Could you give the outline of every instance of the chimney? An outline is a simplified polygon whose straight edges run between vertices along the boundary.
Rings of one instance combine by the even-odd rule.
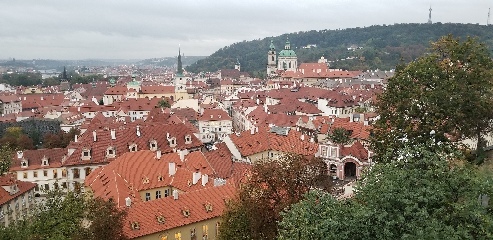
[[[172,195],[173,195],[173,199],[176,200],[178,200],[179,196],[178,190],[174,189],[176,190],[173,190]]]
[[[258,127],[255,127],[255,132],[258,133]]]
[[[314,137],[311,137],[310,140],[311,143],[314,143]]]
[[[137,125],[136,129],[136,133],[139,138],[141,135],[140,128],[141,127]]]
[[[93,141],[96,142],[97,140],[96,130],[94,130],[93,133]]]
[[[305,137],[303,133],[300,137],[301,141],[304,141],[305,139]]]
[[[161,150],[157,150],[156,153],[156,159],[160,160],[159,159],[161,158],[162,154]]]
[[[205,174],[203,175],[202,176],[202,186],[205,186],[208,182],[208,176],[209,175]]]
[[[355,121],[353,119],[353,114],[350,114],[349,116],[350,120],[349,118],[350,122],[351,122]]]
[[[168,131],[166,134],[167,139],[169,140],[170,135]]]
[[[260,101],[257,97],[256,102],[256,104],[259,105],[260,103]]]
[[[111,138],[112,140],[116,140],[116,132],[113,128],[110,133],[111,133]]]
[[[78,135],[75,135],[74,138],[74,142],[77,142],[78,140]]]
[[[125,203],[126,207],[131,207],[131,198],[130,197],[126,197],[125,199]]]
[[[23,151],[17,151],[17,158],[19,159],[23,158]]]
[[[183,151],[179,151],[179,156],[181,161],[183,162],[184,161],[184,157],[185,155]]]
[[[250,130],[251,135],[254,135],[255,131],[255,130],[253,126]]]
[[[175,175],[176,171],[176,164],[173,162],[169,162],[169,175],[171,176]]]
[[[193,182],[191,183],[196,184],[201,178],[201,173],[199,172],[194,172],[193,175]]]
[[[80,112],[80,106],[78,106],[77,109],[78,112]]]

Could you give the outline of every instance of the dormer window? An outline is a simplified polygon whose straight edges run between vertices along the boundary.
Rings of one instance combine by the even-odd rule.
[[[176,145],[176,138],[174,137],[172,137],[168,139],[170,146],[171,147],[175,147]]]
[[[190,215],[190,209],[186,208],[182,209],[182,212],[183,216],[188,218]]]
[[[132,230],[139,230],[140,229],[139,222],[133,221],[135,222],[131,222],[131,226]]]
[[[109,158],[115,158],[116,156],[116,151],[115,147],[111,146],[109,146],[106,150],[106,156]]]
[[[153,139],[149,141],[149,146],[151,151],[156,151],[157,149],[157,141]]]
[[[27,168],[28,166],[28,160],[26,159],[22,159],[21,162],[21,167],[23,168]]]
[[[45,156],[42,158],[42,166],[49,166],[48,158]]]
[[[187,134],[185,137],[185,144],[189,144],[193,141],[192,140],[191,136]]]
[[[132,152],[136,152],[137,150],[137,144],[133,143],[134,144],[130,144],[129,147],[129,151]]]
[[[90,160],[91,158],[91,150],[87,148],[83,148],[82,151],[82,155],[81,159],[84,160]]]

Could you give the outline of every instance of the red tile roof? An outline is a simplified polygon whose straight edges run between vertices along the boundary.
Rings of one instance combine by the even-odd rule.
[[[265,128],[260,127],[257,132],[251,135],[251,131],[244,131],[239,136],[235,134],[231,134],[230,137],[233,142],[244,157],[266,151],[273,150],[288,153],[293,153],[308,156],[314,155],[318,149],[318,144],[310,141],[310,139],[307,135],[302,137],[301,133],[291,129],[286,136],[270,132]],[[304,140],[300,139],[304,137]]]
[[[130,197],[133,202],[143,202],[138,192],[158,188],[171,186],[185,192],[197,190],[206,187],[213,186],[214,179],[213,178],[214,171],[208,163],[201,152],[192,152],[185,156],[182,162],[178,153],[172,153],[164,154],[157,160],[156,153],[149,150],[142,150],[144,151],[130,152],[126,153],[107,165],[99,168],[92,172],[85,180],[85,185],[91,188],[95,197],[101,197],[105,199],[113,199],[119,207],[125,206],[125,198]],[[203,186],[201,178],[195,185],[192,181],[194,172],[200,172],[202,176],[205,174],[209,175],[207,183]],[[169,175],[169,163],[175,163],[176,171],[174,175]]]
[[[1,175],[0,178],[0,206],[18,197],[32,189],[37,185],[34,183],[29,182],[25,182],[17,180],[14,174],[8,174],[6,175]],[[16,184],[18,189],[17,193],[16,193],[12,195],[1,186],[10,186],[14,184]]]
[[[56,168],[61,167],[62,163],[62,159],[66,156],[67,150],[63,148],[55,148],[51,149],[45,149],[29,150],[25,150],[21,152],[22,157],[18,159],[19,153],[13,155],[13,162],[10,171],[31,170],[35,169],[52,168]],[[24,159],[28,161],[28,167],[21,167],[21,161]],[[42,161],[45,156],[48,160],[48,166],[43,166]]]
[[[109,147],[114,147],[116,151],[116,156],[120,156],[124,153],[129,152],[129,145],[136,143],[138,150],[150,149],[150,140],[156,140],[158,149],[165,153],[173,152],[175,148],[180,150],[187,149],[197,149],[202,146],[202,142],[197,138],[186,124],[168,124],[148,122],[136,123],[118,123],[110,125],[102,126],[102,129],[96,129],[91,131],[87,131],[79,138],[77,143],[68,147],[75,147],[76,149],[62,165],[71,165],[105,163],[113,160],[115,158],[107,158],[106,152]],[[91,160],[81,160],[83,148],[91,150]],[[170,138],[176,137],[176,146],[171,147],[167,138],[169,133]],[[185,135],[191,136],[191,143],[185,143]],[[114,129],[116,138],[112,140],[111,133]],[[140,136],[137,135],[137,127],[139,130]],[[94,141],[94,131],[96,135],[96,141]]]
[[[202,115],[199,119],[199,121],[218,121],[231,120],[231,118],[224,110],[220,109],[205,109],[202,114]]]
[[[123,230],[126,236],[130,239],[164,231],[221,216],[225,208],[225,202],[233,198],[236,190],[234,186],[232,184],[216,187],[211,187],[195,191],[180,194],[176,201],[173,197],[163,198],[147,202],[142,202],[133,204],[128,209],[128,214],[126,218],[126,223]],[[131,223],[138,222],[139,229],[132,229]],[[183,213],[184,209],[190,214],[186,217]],[[164,220],[163,223],[158,222],[158,218]],[[211,206],[208,211],[206,206]]]

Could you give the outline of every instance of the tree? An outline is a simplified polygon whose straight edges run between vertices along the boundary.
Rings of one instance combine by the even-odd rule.
[[[300,233],[303,239],[491,239],[493,235],[493,208],[487,200],[493,193],[492,179],[491,174],[480,174],[476,167],[455,156],[444,154],[447,147],[442,145],[436,146],[432,140],[419,145],[408,145],[399,150],[399,156],[377,164],[373,168],[365,178],[359,182],[354,198],[344,201],[337,201],[325,192],[310,192],[305,199],[294,205],[283,215],[283,219],[280,223],[280,239],[294,239],[289,237]],[[431,151],[427,144],[435,145],[437,151]]]
[[[72,128],[67,133],[63,131],[59,131],[59,132],[55,134],[51,133],[48,133],[43,136],[43,147],[46,148],[66,148],[75,137],[75,135],[79,135],[80,134],[80,130]]]
[[[256,163],[252,168],[248,181],[241,186],[238,198],[227,205],[227,210],[223,218],[219,239],[275,239],[277,235],[277,222],[281,219],[280,212],[291,205],[303,199],[303,194],[307,192],[310,188],[319,187],[325,189],[330,189],[330,183],[327,176],[327,166],[320,158],[310,158],[291,154],[281,156],[277,159],[266,159]]]
[[[34,147],[33,140],[26,135],[23,131],[21,127],[7,127],[3,136],[0,140],[0,144],[3,145],[9,145],[12,149],[16,150],[33,149],[34,149]]]
[[[14,151],[8,144],[4,144],[0,146],[0,175],[2,175],[7,172],[8,172],[12,163],[13,155],[14,155]]]
[[[333,142],[337,144],[344,144],[342,145],[348,144],[351,140],[351,132],[348,130],[342,127],[337,127],[327,134],[328,138]]]
[[[125,238],[122,232],[124,219],[126,215],[125,210],[118,209],[113,202],[107,202],[101,199],[91,199],[81,194],[73,192],[69,192],[65,193],[60,190],[52,190],[47,192],[46,199],[35,208],[33,214],[23,221],[18,221],[6,228],[0,228],[0,239],[101,239],[105,239],[120,240]]]
[[[159,108],[169,108],[172,106],[169,103],[166,99],[161,99],[158,103],[156,107]]]
[[[100,239],[117,240],[122,240],[126,238],[122,231],[126,214],[126,212],[120,209],[118,209],[115,203],[110,201],[106,201],[100,198],[86,200],[86,209],[88,209],[85,218],[89,226],[83,229],[77,238],[82,240],[83,239],[96,240]]]
[[[394,149],[394,154],[406,141],[425,142],[431,137],[441,142],[456,141],[466,138],[474,138],[478,140],[478,151],[485,147],[484,133],[490,130],[490,121],[493,117],[493,111],[489,108],[493,102],[493,63],[488,50],[483,44],[472,38],[462,41],[449,35],[431,44],[431,52],[403,67],[399,67],[394,77],[390,79],[386,91],[378,97],[377,108],[380,118],[376,123],[372,136],[372,146],[376,156],[376,161],[388,149]]]

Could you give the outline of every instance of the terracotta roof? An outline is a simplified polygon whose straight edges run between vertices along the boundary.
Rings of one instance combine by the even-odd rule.
[[[358,141],[355,141],[352,145],[348,147],[344,146],[341,149],[341,153],[340,151],[341,156],[352,156],[356,158],[361,161],[367,161],[368,159],[368,150],[366,150],[362,144]]]
[[[225,201],[233,198],[236,190],[234,186],[230,184],[225,186],[211,187],[191,192],[179,194],[177,201],[173,197],[163,198],[147,202],[142,202],[134,204],[128,209],[128,213],[123,231],[128,238],[134,238],[164,231],[221,216],[225,208]],[[131,223],[138,222],[139,229],[132,229]],[[163,223],[158,222],[158,217],[162,217]],[[185,216],[182,211],[188,211],[189,215]],[[207,211],[206,206],[212,206]]]
[[[95,197],[101,197],[105,199],[112,199],[116,202],[117,206],[125,206],[125,198],[130,197],[133,202],[142,202],[138,192],[162,187],[171,186],[185,192],[197,190],[205,187],[214,186],[213,170],[207,162],[201,152],[192,152],[185,156],[182,162],[178,153],[172,153],[164,154],[157,160],[157,153],[149,150],[142,150],[144,151],[130,152],[126,153],[107,165],[99,168],[92,172],[85,180],[85,185],[91,188]],[[205,174],[210,176],[204,186],[201,179],[194,185],[192,181],[194,172],[200,172],[201,176]],[[176,171],[173,175],[170,175],[169,168],[170,163],[175,163]]]
[[[0,177],[0,206],[16,198],[34,188],[36,185],[35,183],[27,182],[16,180],[16,178],[14,174],[9,174],[5,175],[1,175]],[[18,189],[17,193],[16,193],[12,195],[2,187],[1,186],[10,186],[14,184],[16,184]]]
[[[369,137],[371,126],[366,125],[365,126],[363,122],[350,122],[350,118],[335,118],[330,128],[331,130],[337,128],[343,128],[347,130],[351,131],[351,138],[356,139],[358,139],[367,140]]]
[[[13,162],[10,171],[31,170],[35,169],[52,168],[56,168],[61,167],[62,163],[62,159],[66,156],[67,150],[63,148],[55,148],[51,149],[44,149],[30,150],[26,150],[19,152],[13,156]],[[21,161],[24,159],[28,161],[28,167],[21,167]],[[48,165],[43,167],[42,161],[45,156],[48,161]]]
[[[142,86],[141,89],[141,93],[146,94],[170,94],[175,93],[175,87],[173,86]]]
[[[113,160],[115,158],[108,158],[106,152],[109,147],[114,147],[116,152],[117,157],[129,151],[130,144],[136,144],[138,150],[150,149],[150,140],[156,140],[158,149],[165,153],[173,152],[175,148],[180,150],[187,149],[196,149],[201,147],[202,143],[185,124],[169,124],[146,122],[138,123],[133,123],[119,123],[105,126],[101,129],[97,129],[92,131],[87,131],[78,139],[77,148],[67,159],[64,165],[71,165],[103,163]],[[91,160],[81,160],[83,149],[90,150]],[[176,138],[176,146],[171,147],[167,137],[172,138]],[[191,143],[185,143],[185,135],[191,136]],[[115,130],[115,139],[112,139],[111,132]],[[136,133],[139,128],[140,136]],[[96,141],[94,141],[94,132],[96,136]]]
[[[254,154],[270,150],[280,151],[286,153],[293,153],[308,156],[314,155],[318,149],[318,144],[310,141],[309,136],[304,136],[299,132],[292,130],[290,130],[286,136],[270,132],[266,128],[260,127],[257,132],[246,131],[242,132],[239,136],[235,134],[231,134],[230,137],[233,142],[244,157]]]
[[[224,110],[220,109],[205,109],[202,114],[202,115],[199,119],[199,121],[218,121],[231,120],[231,118]]]
[[[212,167],[215,171],[215,176],[220,178],[225,179],[229,178],[233,173],[233,162],[231,158],[232,155],[225,143],[219,143],[215,145],[216,149],[209,151],[203,153],[208,162]]]

